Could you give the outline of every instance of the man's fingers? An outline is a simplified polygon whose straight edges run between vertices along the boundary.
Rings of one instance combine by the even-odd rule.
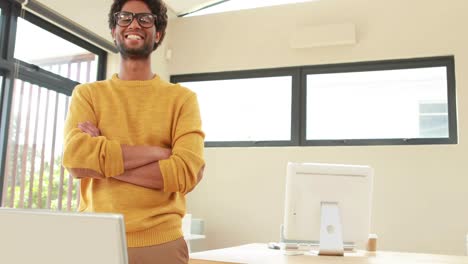
[[[88,133],[88,128],[87,130],[86,126],[81,123],[79,125],[78,123],[78,128],[83,132]]]
[[[85,122],[87,127],[88,127],[91,132],[92,130],[92,132],[94,136],[100,136],[100,131],[95,125],[88,121]]]
[[[91,131],[91,129],[84,123],[82,123],[78,125],[78,129],[79,127],[83,132],[90,133]]]
[[[94,133],[88,129],[86,128],[82,128],[84,127],[80,128],[82,132],[86,133],[92,136],[94,136]]]
[[[88,122],[83,122],[85,123],[80,123],[79,122],[78,127],[81,131],[90,135],[93,137],[101,136],[100,135],[100,131],[95,126]]]

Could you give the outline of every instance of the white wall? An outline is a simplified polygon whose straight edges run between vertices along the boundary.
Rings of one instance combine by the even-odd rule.
[[[468,173],[466,132],[468,107],[466,103],[468,79],[468,36],[466,32],[468,5],[466,0],[441,1],[437,0],[324,0],[317,2],[172,20],[168,45],[173,54],[168,66],[170,74],[208,72],[376,60],[449,55],[455,55],[457,84],[459,145],[320,147],[213,148],[205,149],[207,165],[203,182],[188,197],[188,208],[195,218],[205,218],[207,239],[193,242],[193,249],[200,250],[237,245],[244,243],[278,241],[279,227],[282,222],[286,162],[291,161],[367,164],[375,168],[375,175],[372,220],[372,231],[379,235],[378,248],[385,250],[456,254],[464,254],[465,234],[468,230]],[[290,36],[296,28],[337,23],[355,23],[357,30],[357,45],[294,49],[289,47]]]

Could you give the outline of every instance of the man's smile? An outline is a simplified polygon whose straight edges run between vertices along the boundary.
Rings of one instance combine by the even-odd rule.
[[[125,39],[140,40],[144,40],[144,36],[140,34],[132,32],[131,33],[127,33],[124,35]]]

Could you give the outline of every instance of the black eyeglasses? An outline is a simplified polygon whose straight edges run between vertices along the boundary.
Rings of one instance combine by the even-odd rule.
[[[135,17],[137,21],[140,26],[144,28],[149,28],[156,24],[155,23],[157,16],[153,14],[149,13],[134,13],[123,11],[119,12],[116,12],[114,15],[115,20],[118,25],[124,27],[129,26],[133,21]]]

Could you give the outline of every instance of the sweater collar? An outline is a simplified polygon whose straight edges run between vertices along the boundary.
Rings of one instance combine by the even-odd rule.
[[[151,86],[154,85],[155,82],[159,82],[160,80],[159,76],[157,74],[153,79],[147,80],[123,80],[119,78],[117,73],[116,73],[112,75],[111,81],[117,83],[115,84],[135,87],[147,86]]]

